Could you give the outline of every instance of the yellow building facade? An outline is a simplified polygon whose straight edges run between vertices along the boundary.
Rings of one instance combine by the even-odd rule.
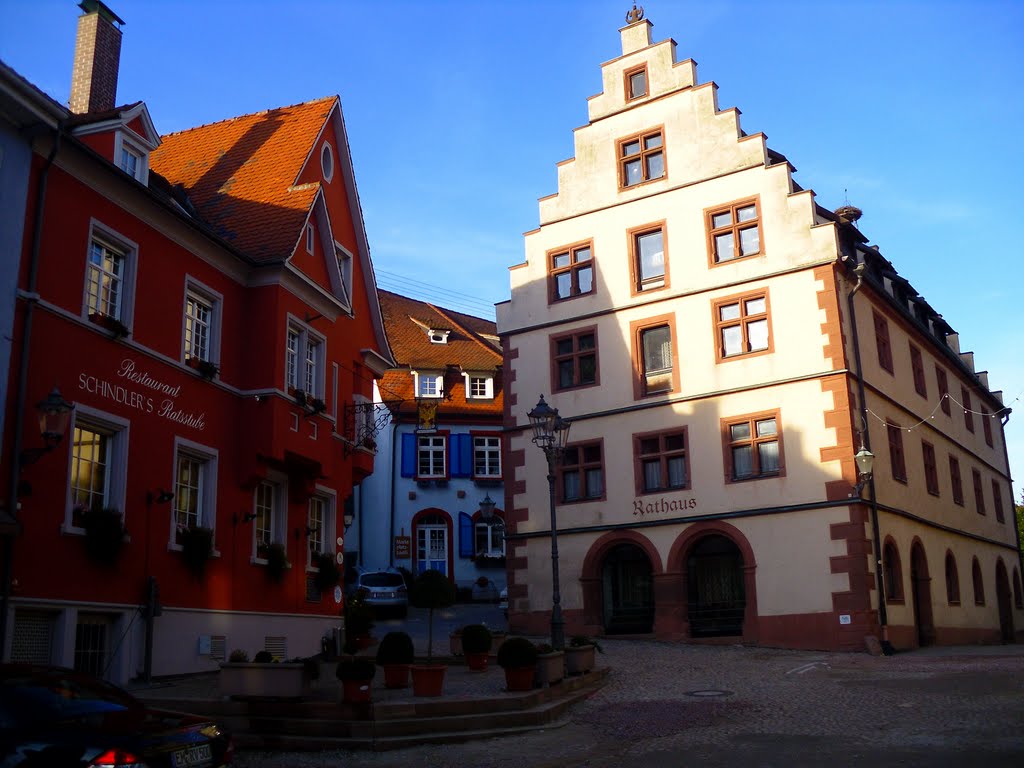
[[[532,445],[528,414],[541,395],[572,423],[568,446],[553,472],[562,607],[568,634],[649,634],[668,639],[859,651],[871,635],[905,648],[921,644],[1010,640],[1024,627],[1019,554],[1002,423],[1010,414],[946,324],[856,228],[857,209],[825,210],[792,179],[792,166],[759,135],[743,133],[736,109],[718,109],[715,83],[698,83],[694,61],[677,61],[675,41],[651,42],[651,23],[641,18],[621,29],[622,55],[602,65],[603,91],[588,101],[589,122],[574,131],[575,156],[558,164],[558,192],[540,200],[540,227],[525,236],[526,260],[510,269],[511,299],[498,305],[498,328],[504,344],[507,549],[511,630],[546,634],[553,598],[548,473],[545,453]],[[871,479],[859,476],[854,456],[862,446],[876,456]]]

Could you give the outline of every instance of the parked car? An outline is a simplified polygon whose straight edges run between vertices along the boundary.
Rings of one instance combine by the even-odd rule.
[[[122,689],[89,675],[58,667],[3,663],[0,667],[0,764],[7,768],[99,768],[103,766],[146,766],[150,768],[218,768],[233,763],[234,747],[231,735],[211,720],[188,714],[151,709]]]
[[[371,570],[357,569],[355,577],[346,584],[350,597],[361,594],[363,602],[381,614],[386,610],[395,612],[401,617],[406,617],[408,610],[408,590],[403,576],[400,571],[391,568],[383,570]]]
[[[507,587],[501,590],[499,594],[499,599],[498,604],[499,608],[501,608],[506,619],[508,618],[508,591]]]

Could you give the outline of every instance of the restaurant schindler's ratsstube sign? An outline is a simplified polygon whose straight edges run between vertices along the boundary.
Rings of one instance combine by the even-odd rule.
[[[147,372],[136,369],[136,362],[126,357],[121,363],[115,375],[122,381],[111,381],[83,372],[79,376],[79,389],[108,399],[144,413],[153,413],[170,421],[200,430],[205,428],[205,413],[194,413],[179,407],[176,401],[181,392],[181,385],[173,386],[154,378]]]
[[[685,511],[697,508],[697,500],[693,498],[677,498],[673,499],[661,497],[654,499],[634,499],[632,515],[641,516]]]

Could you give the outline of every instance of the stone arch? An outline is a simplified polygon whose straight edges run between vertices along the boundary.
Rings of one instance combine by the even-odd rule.
[[[688,587],[687,580],[687,562],[691,553],[700,540],[713,535],[719,535],[731,541],[740,552],[743,563],[743,579],[745,603],[743,620],[742,639],[743,643],[756,643],[759,635],[759,621],[756,585],[756,561],[753,550],[747,538],[738,528],[724,521],[714,520],[692,524],[679,535],[673,544],[667,561],[669,572],[676,576],[678,617],[675,623],[682,638],[691,638],[687,602]]]
[[[438,518],[447,530],[447,550],[446,554],[447,564],[447,570],[446,574],[450,580],[454,579],[454,548],[453,523],[451,515],[443,509],[432,507],[419,510],[411,519],[412,547],[412,559],[413,573],[417,575],[420,571],[418,539],[419,535],[418,530],[423,523],[433,517]]]
[[[582,621],[585,631],[596,633],[604,630],[603,612],[602,569],[607,556],[616,547],[623,544],[631,544],[639,548],[647,557],[650,562],[654,581],[655,621],[655,632],[657,633],[659,602],[659,594],[658,583],[663,571],[661,557],[653,544],[647,537],[636,531],[627,529],[607,532],[593,543],[585,556],[581,567],[580,580],[583,600],[582,605],[583,616]]]
[[[1010,582],[1008,572],[1002,557],[998,556],[996,564],[995,575],[996,594],[1000,628],[1000,635],[1003,643],[1013,643],[1015,639],[1013,608]]]
[[[910,552],[910,576],[912,607],[917,636],[918,645],[925,646],[933,644],[935,640],[935,629],[932,609],[931,588],[931,581],[926,554],[922,543],[919,537],[915,536],[912,541]]]

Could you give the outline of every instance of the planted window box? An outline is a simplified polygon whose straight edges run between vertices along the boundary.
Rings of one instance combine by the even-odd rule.
[[[186,365],[195,370],[204,378],[211,379],[219,373],[219,367],[211,361],[192,356],[186,360]]]
[[[98,312],[94,312],[89,315],[89,321],[111,333],[115,337],[126,337],[129,333],[128,327],[121,322],[118,318]]]
[[[302,699],[310,696],[313,677],[312,665],[303,661],[271,662],[227,662],[220,665],[218,684],[221,695],[233,698]]]

